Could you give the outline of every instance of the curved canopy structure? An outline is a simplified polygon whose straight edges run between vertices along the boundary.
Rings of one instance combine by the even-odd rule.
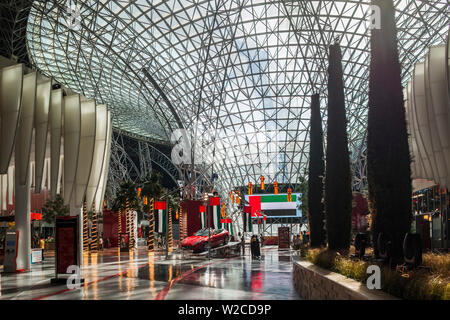
[[[370,1],[205,0],[133,1],[118,0],[50,1],[38,0],[33,3],[27,26],[27,40],[30,59],[40,70],[85,96],[112,107],[114,127],[167,142],[173,129],[184,128],[195,136],[204,138],[205,153],[214,154],[213,171],[218,173],[220,180],[231,186],[244,185],[264,174],[267,182],[296,183],[307,167],[309,148],[310,95],[320,92],[323,115],[326,122],[327,47],[337,39],[342,47],[349,141],[353,150],[359,150],[365,138],[368,93],[369,31],[367,24]],[[421,1],[395,0],[400,56],[405,84],[409,79],[414,63],[422,58],[431,45],[444,43],[449,24],[447,1]]]

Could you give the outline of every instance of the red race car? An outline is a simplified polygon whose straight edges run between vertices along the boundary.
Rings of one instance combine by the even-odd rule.
[[[205,250],[208,248],[209,240],[210,239],[211,248],[217,247],[222,245],[226,245],[228,243],[230,236],[228,231],[223,229],[212,229],[208,230],[208,228],[205,228],[198,231],[192,236],[185,238],[182,242],[182,247],[185,249],[191,249],[195,252],[200,252]]]

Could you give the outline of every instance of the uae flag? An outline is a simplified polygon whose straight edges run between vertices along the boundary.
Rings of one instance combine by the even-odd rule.
[[[167,211],[166,202],[164,201],[155,201],[155,210],[157,210],[158,216],[158,232],[161,233],[166,233],[167,227]]]
[[[244,206],[243,219],[244,232],[252,232],[252,222],[251,215],[252,210],[251,206]]]
[[[207,227],[206,222],[206,213],[205,206],[201,205],[199,208],[200,215],[201,221],[201,226],[202,228],[206,228]]]
[[[231,218],[227,218],[223,219],[224,218],[220,219],[220,222],[225,225],[225,230],[226,230],[231,234],[229,235],[233,235],[233,227]]]
[[[221,219],[220,214],[219,205],[220,207],[220,197],[209,197],[210,201],[209,203],[212,209],[213,223],[213,228],[216,229],[221,229],[222,227]]]
[[[287,194],[270,194],[266,195],[249,195],[249,202],[251,209],[252,216],[256,216],[255,215],[257,211],[262,212],[267,216],[296,216],[297,210],[297,196],[293,194],[292,197],[292,201],[288,201]]]

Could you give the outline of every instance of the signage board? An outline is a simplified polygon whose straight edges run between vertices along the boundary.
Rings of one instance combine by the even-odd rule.
[[[58,216],[56,219],[56,232],[55,251],[56,257],[55,261],[56,265],[56,278],[68,277],[72,273],[67,273],[68,266],[74,265],[79,266],[78,248],[79,244],[78,237],[78,232],[79,216]]]
[[[18,249],[19,233],[18,231],[8,231],[7,233],[6,231],[5,242],[5,252],[3,266],[4,266],[3,270],[7,273],[13,273],[17,271],[16,268],[17,268],[16,263],[17,253]]]
[[[42,249],[32,249],[31,256],[31,264],[40,263],[42,262]]]
[[[128,233],[120,233],[120,251],[123,252],[128,252],[129,250],[129,237]]]
[[[290,232],[289,227],[279,227],[278,230],[278,249],[289,249],[290,247]]]

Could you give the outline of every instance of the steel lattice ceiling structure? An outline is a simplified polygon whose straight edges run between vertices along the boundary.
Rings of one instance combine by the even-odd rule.
[[[72,89],[112,108],[114,125],[119,129],[167,142],[173,129],[184,128],[197,137],[208,137],[205,142],[207,152],[214,154],[212,169],[227,186],[243,186],[265,174],[266,182],[297,183],[307,166],[309,149],[310,94],[320,93],[324,125],[326,121],[327,47],[338,38],[342,48],[349,140],[355,156],[364,144],[367,118],[369,46],[369,31],[367,27],[370,1],[347,1],[187,0],[153,1],[149,0],[34,1],[29,16],[27,30],[28,51],[33,65]],[[405,84],[409,78],[413,65],[425,55],[428,47],[445,41],[449,23],[447,1],[424,1],[396,0],[395,4],[400,54]]]

